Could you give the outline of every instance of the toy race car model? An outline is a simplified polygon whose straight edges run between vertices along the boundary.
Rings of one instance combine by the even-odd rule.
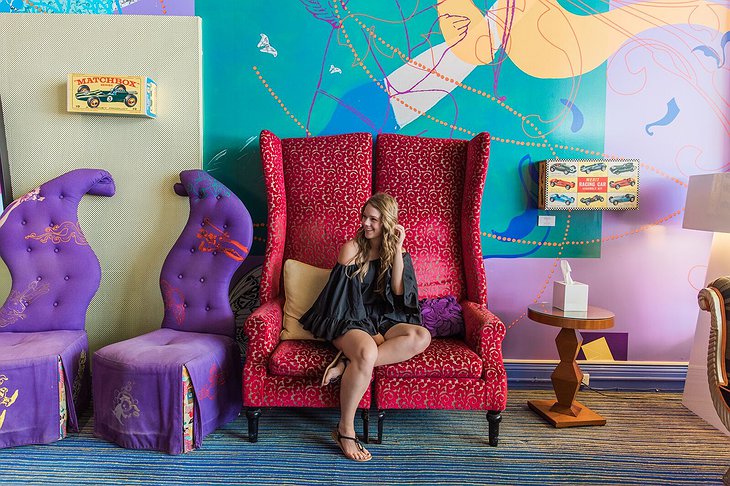
[[[567,175],[576,172],[576,169],[574,165],[570,165],[563,163],[555,163],[550,166],[550,172],[558,171],[562,172]]]
[[[605,170],[607,166],[606,164],[602,162],[592,164],[588,165],[582,165],[580,166],[580,170],[585,173],[589,173],[595,171],[605,171]]]
[[[624,194],[626,195],[618,196],[610,196],[608,201],[614,204],[614,207],[620,203],[630,202],[634,202],[635,198],[635,196],[631,194]]]
[[[101,102],[123,102],[126,106],[131,108],[137,104],[136,92],[128,92],[126,88],[123,84],[118,84],[110,90],[97,90],[91,91],[88,85],[80,85],[75,96],[77,100],[85,100],[87,104],[90,108],[97,108]]]
[[[594,202],[603,202],[604,200],[603,196],[599,195],[595,195],[591,197],[584,197],[580,199],[580,203],[581,202],[588,206],[589,205]]]
[[[549,184],[553,187],[557,186],[556,185],[561,187],[565,187],[566,190],[570,190],[571,188],[575,186],[575,183],[570,181],[566,181],[561,179],[552,179]]]
[[[555,194],[550,196],[550,201],[553,202],[560,201],[558,202],[563,202],[567,205],[566,206],[570,205],[575,202],[575,198],[564,194]]]
[[[635,170],[635,167],[633,162],[629,162],[622,164],[613,166],[608,169],[615,175],[618,175],[625,172],[631,172]]]
[[[627,178],[616,181],[609,182],[609,186],[612,188],[617,190],[625,186],[634,186],[636,183],[634,179],[629,177],[630,178]]]

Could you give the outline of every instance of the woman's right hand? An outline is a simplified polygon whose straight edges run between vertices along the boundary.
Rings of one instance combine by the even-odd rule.
[[[397,238],[397,247],[400,251],[402,249],[404,241],[406,236],[406,232],[404,226],[399,224],[397,224],[394,228],[395,233]]]

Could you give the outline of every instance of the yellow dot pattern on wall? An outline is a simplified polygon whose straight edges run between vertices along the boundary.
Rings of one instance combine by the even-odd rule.
[[[286,115],[287,115],[301,128],[306,132],[307,136],[311,136],[311,134],[308,130],[285,105],[278,95],[274,91],[263,77],[259,70],[256,66],[251,67],[263,85],[269,92],[274,99],[281,107]]]

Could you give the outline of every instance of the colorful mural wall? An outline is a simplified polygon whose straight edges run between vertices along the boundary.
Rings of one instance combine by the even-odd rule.
[[[194,0],[34,0],[0,0],[0,13],[54,13],[77,14],[102,14],[171,15],[194,15]]]
[[[653,2],[498,0],[492,3],[467,0],[372,2],[357,0],[286,0],[272,10],[245,3],[168,0],[44,1],[0,0],[0,11],[199,15],[203,18],[204,86],[204,166],[245,200],[258,229],[252,255],[262,255],[266,232],[266,205],[258,151],[258,133],[266,127],[283,137],[310,136],[356,131],[390,132],[437,137],[470,138],[485,130],[492,135],[492,152],[481,217],[483,253],[487,270],[490,308],[506,322],[505,358],[555,359],[554,330],[527,320],[525,307],[535,301],[549,301],[560,258],[570,259],[575,279],[590,285],[590,303],[615,311],[616,325],[606,342],[621,344],[613,356],[635,361],[687,361],[697,316],[696,291],[703,286],[711,235],[680,229],[688,176],[728,170],[730,78],[727,61],[730,22],[727,4],[702,0]],[[598,159],[603,157],[640,159],[640,210],[623,212],[573,211],[537,210],[537,161],[558,158]],[[252,305],[249,289],[255,288],[255,268],[246,275],[246,291],[239,289],[238,297]],[[556,226],[536,226],[539,214],[556,215]]]
[[[570,259],[575,279],[590,284],[590,302],[616,312],[615,340],[622,345],[612,353],[630,361],[687,361],[697,315],[695,292],[703,285],[710,235],[680,229],[688,175],[727,170],[730,86],[727,67],[728,11],[726,4],[703,1],[635,2],[563,1],[550,4],[529,0],[488,3],[463,0],[390,2],[290,0],[274,11],[247,6],[198,2],[195,8],[204,25],[204,159],[205,167],[244,197],[258,225],[256,255],[264,251],[266,211],[257,140],[258,132],[266,127],[283,137],[312,136],[355,131],[390,132],[437,137],[470,138],[482,131],[491,132],[493,143],[481,221],[490,306],[509,326],[504,349],[506,358],[555,359],[554,329],[530,322],[525,316],[527,304],[549,299],[560,257]],[[638,158],[641,162],[640,210],[627,212],[568,211],[550,212],[537,210],[537,161],[558,158],[604,158]],[[555,214],[555,227],[537,227],[538,214]]]

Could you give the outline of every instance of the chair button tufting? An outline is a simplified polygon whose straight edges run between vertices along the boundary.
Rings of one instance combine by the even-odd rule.
[[[55,307],[57,307],[59,303],[58,302],[54,302],[53,305]]]
[[[191,248],[190,251],[192,253],[196,252],[195,251],[195,248]]]
[[[29,246],[26,251],[29,252],[33,251],[32,250]]]
[[[217,255],[217,251],[212,251],[212,255],[215,255],[213,256]]]
[[[57,253],[60,251],[59,248],[54,248],[54,252]]]
[[[42,279],[41,275],[40,277],[39,275],[36,279],[37,281],[41,281]]]
[[[201,222],[201,227],[204,227],[205,226],[205,222],[203,222],[205,221]]]
[[[210,306],[206,306],[205,309],[206,311],[210,311]]]
[[[187,303],[183,303],[183,307],[186,308],[188,307],[188,304]]]
[[[59,194],[59,199],[63,199],[64,197],[64,196],[62,193],[60,196]]]
[[[28,222],[24,220],[22,221],[21,222],[22,225],[26,225],[27,223]]]
[[[64,280],[68,281],[70,277],[67,275],[64,277]]]
[[[183,277],[182,273],[181,275],[180,273],[178,276],[178,279],[182,279]]]
[[[205,279],[206,278],[202,277],[199,279],[201,283],[204,283],[205,281]]]
[[[222,196],[221,195],[217,195],[216,198],[218,200],[220,200]]]

